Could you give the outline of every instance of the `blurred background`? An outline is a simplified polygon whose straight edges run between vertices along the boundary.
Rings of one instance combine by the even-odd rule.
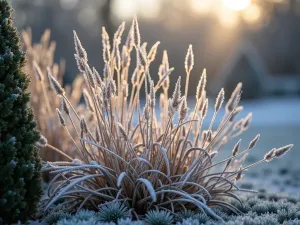
[[[148,43],[148,49],[157,41],[161,42],[155,64],[150,67],[155,81],[158,77],[157,73],[164,49],[168,50],[170,67],[175,67],[171,80],[174,84],[178,76],[185,77],[184,60],[188,45],[192,43],[195,56],[195,65],[190,78],[190,94],[192,99],[203,68],[207,68],[208,80],[208,94],[213,98],[223,86],[228,97],[238,82],[243,82],[243,103],[246,113],[252,111],[254,116],[252,127],[243,137],[245,146],[257,133],[261,133],[262,137],[257,150],[253,153],[252,160],[259,158],[269,149],[291,143],[295,144],[293,151],[283,160],[278,160],[257,168],[252,177],[261,178],[256,180],[259,186],[273,187],[281,190],[290,192],[299,191],[300,183],[300,43],[300,0],[146,0],[11,0],[15,11],[15,23],[20,31],[28,27],[32,29],[33,42],[38,42],[42,34],[47,27],[51,30],[51,39],[57,42],[55,60],[66,59],[66,65],[65,82],[71,82],[78,72],[74,58],[73,30],[76,30],[79,37],[88,54],[90,64],[96,67],[101,72],[103,68],[101,38],[101,29],[104,25],[112,36],[120,22],[126,21],[126,33],[128,32],[134,13],[138,16],[142,40]],[[228,155],[228,151],[223,153]]]

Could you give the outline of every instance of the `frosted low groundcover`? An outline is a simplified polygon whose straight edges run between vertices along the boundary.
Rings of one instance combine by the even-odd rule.
[[[169,225],[173,224],[180,225],[231,225],[300,225],[300,203],[299,198],[294,198],[278,195],[280,194],[268,194],[262,191],[255,198],[254,196],[242,198],[243,206],[237,206],[244,213],[238,216],[220,209],[215,209],[215,212],[223,218],[224,222],[217,221],[215,219],[204,214],[195,213],[191,211],[181,212],[176,215],[175,216],[163,211],[154,211],[156,215],[152,214],[150,220],[147,216],[138,221],[128,217],[126,213],[119,217],[112,213],[108,217],[110,220],[103,221],[103,214],[105,214],[109,211],[104,212],[100,210],[99,212],[84,210],[79,211],[78,213],[73,215],[61,212],[57,212],[50,214],[41,221],[31,221],[29,225],[78,225],[82,224],[87,225],[163,225]]]

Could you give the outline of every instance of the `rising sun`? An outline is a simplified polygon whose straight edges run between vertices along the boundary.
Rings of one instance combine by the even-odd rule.
[[[234,10],[238,11],[243,10],[250,6],[251,2],[251,0],[222,0],[222,3],[227,7],[233,10]]]

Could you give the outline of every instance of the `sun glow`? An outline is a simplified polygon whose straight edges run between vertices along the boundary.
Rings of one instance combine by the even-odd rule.
[[[243,10],[249,7],[251,3],[251,0],[222,0],[223,5],[230,9],[234,10],[239,11]]]

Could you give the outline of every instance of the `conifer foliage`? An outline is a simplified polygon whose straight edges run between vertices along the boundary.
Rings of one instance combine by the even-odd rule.
[[[17,31],[12,22],[12,9],[6,0],[0,0],[0,221],[10,224],[19,220],[24,221],[34,213],[42,191],[40,172],[41,168],[41,163],[35,143],[39,138],[39,133],[35,130],[36,124],[33,119],[33,115],[31,109],[27,107],[30,95],[27,92],[27,87],[30,79],[21,70],[25,61],[25,56],[20,47],[19,36]]]

